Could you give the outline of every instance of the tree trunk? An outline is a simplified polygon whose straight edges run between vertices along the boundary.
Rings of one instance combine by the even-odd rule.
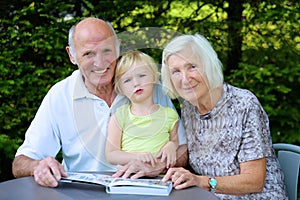
[[[228,48],[229,46],[227,62],[225,68],[224,74],[226,75],[230,74],[232,69],[237,69],[239,63],[241,59],[242,52],[241,48],[243,39],[241,32],[242,26],[242,17],[243,5],[243,1],[235,0],[229,0],[229,6],[226,10],[228,15]]]

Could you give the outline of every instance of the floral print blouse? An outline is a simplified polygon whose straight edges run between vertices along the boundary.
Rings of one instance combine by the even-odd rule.
[[[283,174],[273,149],[270,133],[268,117],[255,95],[248,90],[237,88],[225,83],[222,97],[211,111],[205,114],[200,114],[195,106],[186,101],[183,102],[182,113],[182,120],[186,129],[189,157],[189,163],[192,169],[199,175],[226,176],[232,176],[240,173],[239,163],[259,159],[265,157],[267,161],[265,185],[262,193],[256,193],[239,196],[216,194],[220,199],[278,199],[282,200],[287,199],[287,195],[283,179]]]

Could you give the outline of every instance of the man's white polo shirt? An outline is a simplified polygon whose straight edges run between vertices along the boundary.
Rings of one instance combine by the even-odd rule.
[[[24,142],[17,151],[16,156],[23,154],[33,159],[40,160],[50,156],[55,157],[61,148],[63,155],[63,164],[66,171],[115,171],[115,167],[108,162],[105,157],[105,146],[108,122],[111,115],[120,106],[129,103],[128,99],[118,94],[110,108],[105,101],[90,93],[85,86],[79,70],[75,70],[70,76],[54,85],[44,98],[31,124],[26,133]],[[165,106],[173,107],[171,100],[163,94],[160,84],[154,88],[154,99],[155,103]],[[186,144],[185,132],[180,121],[179,128],[179,144]]]

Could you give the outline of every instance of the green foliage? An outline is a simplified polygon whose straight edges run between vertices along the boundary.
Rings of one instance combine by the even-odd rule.
[[[298,31],[300,27],[299,23],[299,4],[288,1],[282,2],[263,2],[254,7],[247,3],[244,13],[246,17],[245,22],[242,32],[244,36],[244,40],[242,48],[242,59],[237,69],[233,70],[229,78],[231,83],[251,90],[257,95],[268,114],[270,119],[271,130],[274,142],[283,142],[300,144],[300,139],[298,130],[300,119],[300,102],[298,97],[300,96],[299,88],[300,80],[300,65],[299,60],[300,52],[300,48],[299,44],[300,40]]]
[[[16,150],[17,149],[19,145],[18,145],[21,141],[21,139],[19,138],[13,139],[8,136],[9,135],[0,134],[0,167],[1,165],[0,172],[0,181],[5,180],[12,177],[10,176],[12,175],[7,174],[9,168],[10,170],[11,166],[11,160],[9,163],[8,161],[12,158],[14,157]],[[8,159],[9,157],[10,159]]]
[[[1,100],[0,121],[1,125],[0,130],[0,151],[3,155],[1,161],[7,161],[1,166],[7,177],[11,177],[11,162],[6,162],[13,158],[17,148],[21,143],[24,138],[24,134],[30,123],[45,94],[53,84],[67,75],[73,70],[68,62],[68,58],[65,49],[67,39],[67,32],[70,24],[61,19],[58,19],[46,13],[43,7],[38,4],[31,3],[20,10],[16,10],[11,19],[1,19],[1,29],[6,31],[0,32],[2,38],[1,43],[2,54],[0,56],[0,71],[1,75],[0,80],[0,96]],[[45,6],[51,3],[42,5]]]
[[[0,70],[0,97],[1,101],[0,118],[0,147],[1,159],[0,180],[12,178],[11,171],[11,162],[18,147],[23,141],[25,132],[34,116],[44,96],[51,86],[71,73],[76,67],[70,63],[66,51],[68,29],[77,21],[83,17],[94,16],[110,21],[120,35],[126,31],[134,31],[139,28],[150,27],[164,28],[177,33],[201,33],[209,39],[224,64],[224,68],[226,81],[234,85],[251,90],[259,99],[269,116],[271,129],[274,142],[284,142],[300,144],[300,139],[298,131],[300,116],[299,88],[300,76],[300,66],[299,5],[299,1],[252,1],[244,0],[234,4],[234,0],[222,1],[205,0],[200,2],[196,0],[140,1],[123,1],[69,0],[64,2],[57,0],[46,0],[42,2],[25,1],[12,1],[4,0],[0,16],[0,35],[1,39]],[[154,57],[156,61],[160,63],[161,57],[161,48],[152,48],[151,46],[141,49]],[[142,41],[145,37],[151,39],[159,37],[149,32],[140,35]],[[130,42],[130,37],[124,37],[122,41],[124,45]]]
[[[299,97],[299,90],[296,89],[294,80],[298,78],[300,74],[300,66],[292,68],[292,70],[282,70],[273,64],[266,64],[261,67],[257,67],[256,65],[241,63],[240,69],[234,70],[231,76],[228,77],[228,82],[239,87],[251,90],[258,98],[269,116],[271,131],[274,142],[300,143],[299,133],[297,131],[300,118],[299,106],[300,102],[297,96]]]

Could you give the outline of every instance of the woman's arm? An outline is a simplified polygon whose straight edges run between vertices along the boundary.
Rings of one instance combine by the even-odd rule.
[[[236,195],[241,195],[251,193],[255,193],[262,192],[264,185],[265,178],[266,174],[266,158],[262,158],[256,160],[240,163],[240,167],[241,171],[239,175],[218,177],[214,177],[217,181],[216,192],[218,193]],[[170,168],[162,181],[171,180],[174,184],[175,189],[181,189],[186,188],[192,186],[197,186],[209,190],[210,186],[209,185],[209,176],[202,176],[196,175],[187,170],[183,168]]]
[[[255,193],[262,192],[264,185],[266,174],[266,160],[265,158],[261,158],[256,160],[240,163],[240,175],[221,177],[217,177],[216,179],[218,183],[217,188],[217,192],[225,194],[241,195],[249,193]]]

